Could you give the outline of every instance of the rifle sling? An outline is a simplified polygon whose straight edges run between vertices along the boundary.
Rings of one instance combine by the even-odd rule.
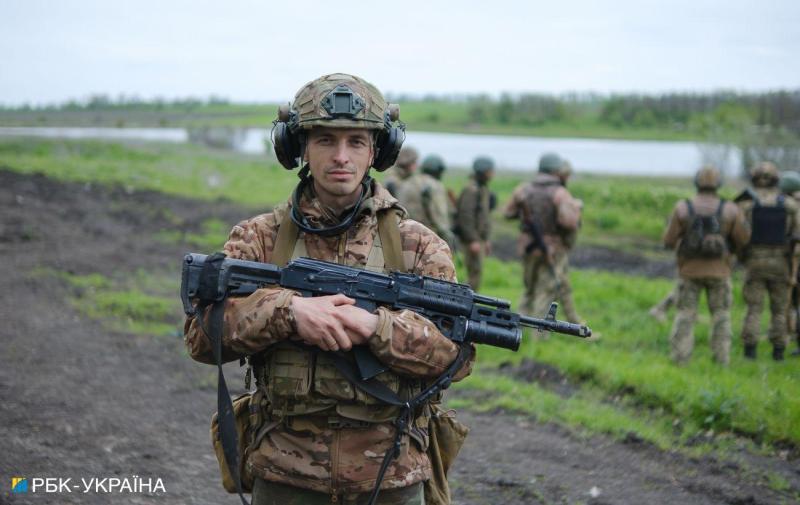
[[[239,471],[238,437],[236,429],[234,412],[231,398],[226,383],[222,367],[222,334],[224,318],[225,292],[218,296],[219,274],[222,261],[226,256],[222,253],[215,253],[207,258],[203,268],[199,290],[200,300],[198,306],[198,322],[201,329],[210,341],[218,371],[217,418],[225,462],[235,483],[237,492],[243,505],[250,505],[243,495],[243,491]],[[203,320],[205,309],[210,306],[208,331],[203,324]]]

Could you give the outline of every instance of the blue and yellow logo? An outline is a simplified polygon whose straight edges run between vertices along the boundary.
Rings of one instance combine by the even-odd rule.
[[[12,493],[28,493],[28,482],[27,478],[19,477],[12,477]]]

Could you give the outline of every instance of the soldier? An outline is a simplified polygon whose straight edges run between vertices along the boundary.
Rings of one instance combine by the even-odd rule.
[[[520,312],[539,317],[545,315],[551,302],[557,299],[567,300],[565,306],[567,319],[577,322],[579,318],[571,301],[571,288],[568,282],[568,250],[574,243],[575,234],[579,226],[582,202],[572,197],[565,185],[571,171],[565,169],[562,159],[555,153],[545,153],[539,160],[539,172],[531,183],[521,183],[514,191],[504,210],[504,216],[508,219],[519,219],[522,232],[518,244],[519,253],[523,257],[525,290],[520,303]]]
[[[452,232],[448,202],[447,190],[439,180],[428,173],[432,171],[440,177],[444,167],[443,162],[434,168],[429,156],[422,164],[422,173],[413,172],[397,185],[395,196],[407,211],[410,217],[431,229],[448,243],[452,250],[454,246],[454,236]]]
[[[384,181],[384,186],[392,196],[397,197],[400,184],[415,173],[417,169],[419,155],[417,150],[410,146],[403,146],[398,155],[394,166],[389,169]]]
[[[459,195],[456,208],[456,230],[464,251],[469,283],[474,290],[479,290],[481,280],[483,256],[491,253],[489,238],[491,230],[490,213],[493,207],[494,197],[490,191],[488,185],[494,174],[494,163],[492,159],[481,155],[473,161],[473,174],[472,179]]]
[[[378,472],[394,439],[396,410],[357,389],[339,372],[329,351],[344,353],[361,344],[389,369],[375,378],[405,399],[416,395],[429,379],[439,376],[456,357],[459,350],[430,321],[412,311],[379,309],[374,314],[357,307],[344,295],[304,297],[288,289],[266,288],[225,301],[223,332],[223,355],[227,361],[248,357],[257,386],[250,400],[250,432],[245,471],[253,476],[253,505],[271,504],[364,503],[377,482],[382,490],[377,503],[423,504],[423,482],[432,477],[427,434],[430,406],[417,413],[409,422],[398,454],[381,479]],[[454,281],[455,274],[447,244],[423,226],[407,218],[395,199],[368,175],[370,166],[380,171],[391,165],[403,140],[402,130],[394,125],[400,111],[387,104],[377,88],[356,76],[332,73],[310,82],[299,90],[290,109],[281,109],[274,135],[277,159],[288,169],[302,163],[301,180],[290,199],[270,212],[241,222],[233,228],[223,250],[230,258],[284,264],[291,258],[303,256],[376,270],[392,268]],[[213,364],[210,342],[194,316],[185,322],[186,345],[193,359]],[[458,380],[469,373],[475,348],[457,376]]]
[[[798,312],[800,309],[800,289],[798,286],[798,261],[797,256],[793,256],[792,269],[792,274],[790,275],[791,295],[791,299],[789,309],[787,316],[787,325],[790,338],[793,334],[797,340],[798,348],[792,352],[792,356],[800,356],[800,332],[798,332]],[[781,175],[779,186],[781,190],[784,194],[793,198],[796,202],[800,202],[800,173],[795,171],[784,171]]]
[[[743,293],[747,308],[742,330],[745,358],[755,359],[765,292],[769,295],[771,319],[768,335],[773,348],[772,356],[775,361],[783,360],[788,340],[786,314],[790,299],[790,283],[796,251],[794,241],[800,238],[800,220],[798,216],[798,204],[792,198],[781,193],[778,187],[780,173],[772,162],[760,162],[750,172],[752,188],[737,199],[747,221],[751,224],[752,236],[742,255],[746,272]]]
[[[676,305],[680,290],[680,284],[676,283],[672,290],[660,301],[649,310],[649,315],[661,323],[667,322],[667,313],[672,307]]]
[[[686,364],[690,358],[694,345],[693,327],[696,317],[698,300],[702,289],[706,292],[712,319],[711,345],[715,361],[721,364],[728,364],[731,337],[730,308],[732,299],[730,278],[733,256],[730,245],[737,250],[745,245],[749,239],[749,229],[742,214],[734,203],[725,201],[716,195],[721,182],[721,176],[716,168],[707,166],[700,169],[694,178],[697,194],[691,199],[681,200],[676,204],[664,234],[663,241],[667,248],[676,249],[678,269],[680,279],[676,314],[670,338],[672,360],[679,365]]]

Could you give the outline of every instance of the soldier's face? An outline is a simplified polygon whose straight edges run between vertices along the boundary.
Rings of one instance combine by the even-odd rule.
[[[372,139],[369,131],[365,129],[349,129],[318,127],[310,130],[306,150],[306,159],[315,182],[316,189],[337,197],[347,196],[356,193],[363,178],[373,161],[374,151]]]

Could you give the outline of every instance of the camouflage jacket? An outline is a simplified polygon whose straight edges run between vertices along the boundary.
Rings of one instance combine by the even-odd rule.
[[[731,269],[734,258],[733,253],[743,249],[750,237],[750,229],[745,220],[742,213],[734,203],[729,201],[724,204],[720,223],[721,233],[726,239],[731,248],[722,258],[683,258],[679,255],[677,259],[678,264],[679,276],[685,278],[728,278],[731,274]],[[683,199],[676,204],[662,239],[666,248],[678,250],[681,240],[687,232],[690,218],[688,207]],[[714,193],[702,191],[691,199],[692,204],[697,215],[712,215],[716,213],[721,199]]]
[[[488,186],[477,184],[473,179],[462,191],[457,201],[456,218],[459,237],[463,242],[468,243],[476,241],[488,241],[491,232],[490,211],[491,194]]]
[[[522,256],[534,239],[532,232],[526,231],[524,227],[535,219],[549,250],[554,254],[565,252],[573,245],[581,218],[582,202],[574,198],[554,174],[539,173],[531,183],[523,183],[516,187],[511,198],[504,209],[504,217],[508,219],[520,219],[523,223],[523,228],[518,244],[519,251]],[[541,254],[541,249],[533,249],[532,254]]]
[[[224,356],[228,361],[253,354],[268,364],[257,377],[259,390],[264,390],[270,405],[265,417],[271,428],[250,452],[247,465],[253,475],[268,480],[333,494],[371,491],[384,454],[393,441],[394,429],[385,406],[355,390],[333,367],[324,366],[325,352],[304,358],[316,363],[306,370],[285,365],[284,359],[301,356],[288,342],[296,335],[290,301],[296,293],[285,289],[265,288],[245,296],[226,300],[223,329]],[[409,310],[391,311],[380,307],[378,329],[369,341],[369,348],[376,357],[391,369],[377,377],[389,386],[438,377],[457,356],[457,347],[439,332],[433,323]],[[341,236],[327,237],[300,232],[298,242],[303,241],[307,254],[313,258],[355,266],[364,266],[377,235],[377,211],[399,206],[396,200],[376,182],[372,188],[372,196],[364,201],[354,225]],[[418,223],[404,217],[399,223],[404,261],[414,273],[451,280],[456,280],[448,245]],[[270,263],[278,228],[290,205],[284,204],[270,212],[239,223],[233,229],[223,249],[229,257]],[[381,488],[404,487],[429,478],[432,470],[427,455],[427,425],[418,419],[411,431],[412,443],[406,436],[400,457],[389,467]],[[210,343],[191,317],[185,323],[185,341],[192,358],[205,363],[214,363]],[[313,226],[332,225],[337,219],[314,198],[307,195],[300,200],[302,211]],[[292,380],[292,374],[301,375],[292,385],[292,393],[301,397],[269,396],[280,390],[270,376],[283,365],[285,373],[282,380]],[[352,418],[357,423],[366,410],[383,420],[356,427],[332,427],[331,421]],[[474,358],[474,348],[472,357],[455,378],[460,379],[469,374]]]
[[[453,240],[451,228],[448,197],[446,189],[441,182],[426,174],[414,174],[401,181],[398,186],[397,198],[409,214],[411,218],[426,226],[450,244]]]

